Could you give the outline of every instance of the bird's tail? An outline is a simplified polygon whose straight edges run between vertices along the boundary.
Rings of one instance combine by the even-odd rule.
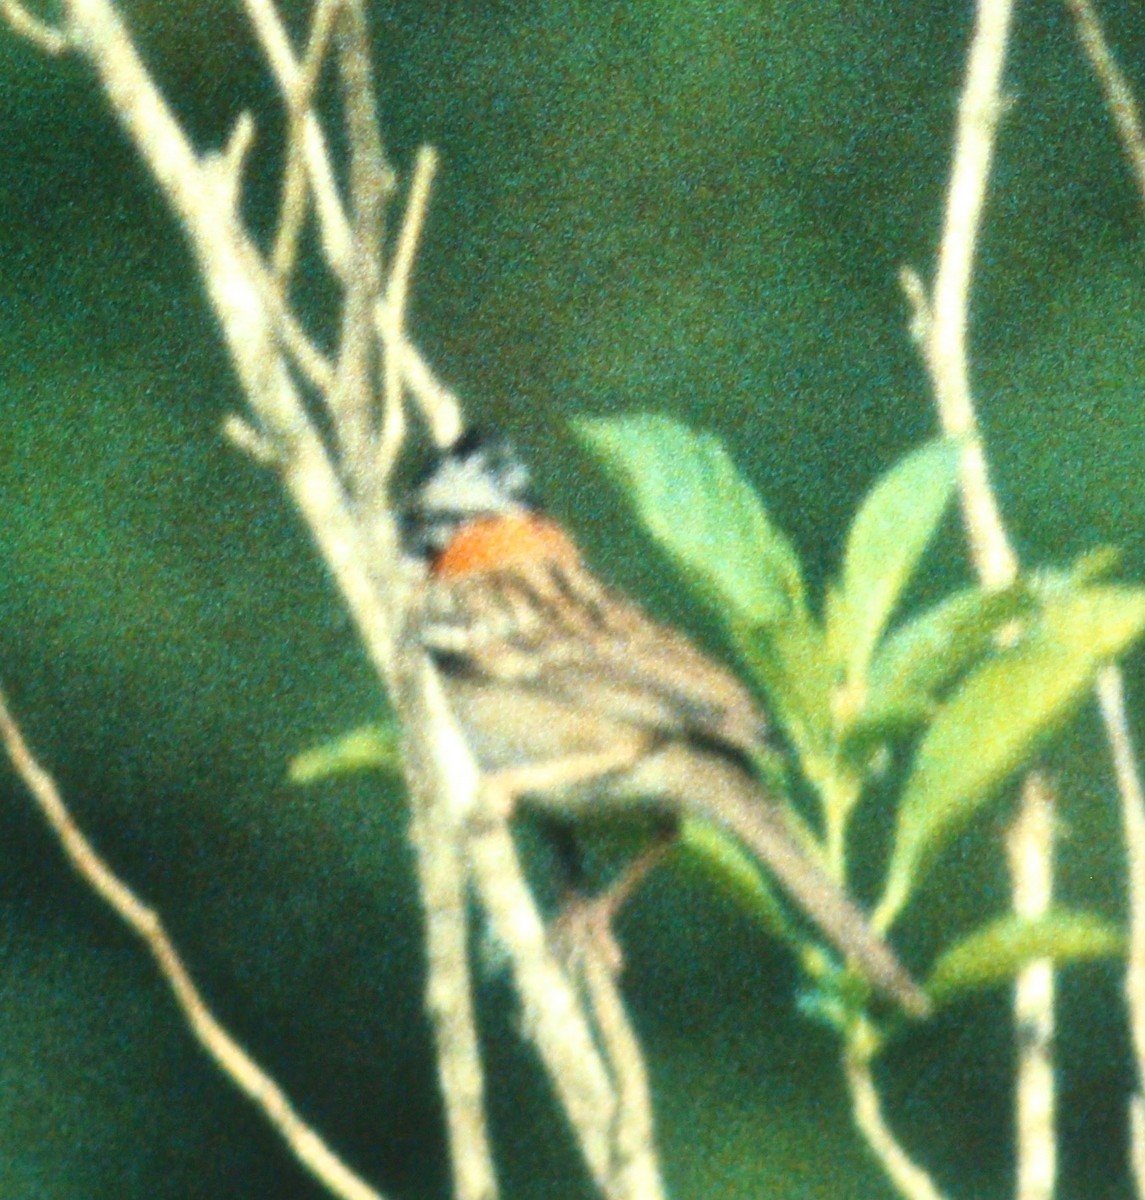
[[[931,1010],[928,998],[886,942],[871,927],[864,913],[797,840],[780,807],[762,793],[757,782],[738,764],[716,754],[699,754],[695,749],[668,745],[659,752],[656,772],[659,789],[671,790],[689,813],[726,829],[769,869],[789,895],[839,951],[878,989],[897,1001],[910,1016],[923,1017]]]

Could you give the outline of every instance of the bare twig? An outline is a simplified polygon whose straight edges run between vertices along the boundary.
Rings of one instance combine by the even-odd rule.
[[[946,433],[961,439],[960,498],[974,565],[985,587],[1003,588],[1015,578],[1019,564],[1005,531],[991,484],[970,386],[967,345],[970,283],[999,120],[1004,107],[1001,84],[1012,9],[1011,0],[979,0],[965,83],[960,100],[951,178],[947,194],[944,227],[932,298],[927,302],[924,289],[914,273],[904,273],[904,284],[914,308],[912,327],[929,369],[941,424]],[[1052,963],[1030,963],[1020,974],[1015,987],[1015,1021],[1018,1032],[1016,1103],[1018,1200],[1045,1200],[1053,1193],[1056,1170],[1055,1110],[1056,1090],[1053,1066],[1054,996]],[[1029,917],[1046,911],[1052,898],[1053,827],[1052,806],[1035,776],[1025,781],[1016,829],[1020,831],[1021,851],[1011,858],[1015,907]]]
[[[1133,93],[1109,46],[1096,11],[1090,0],[1064,0],[1074,19],[1078,37],[1093,67],[1131,168],[1142,200],[1145,205],[1145,140],[1139,108]]]
[[[636,1200],[655,1200],[665,1194],[659,1170],[649,1080],[643,1056],[617,988],[615,967],[606,947],[590,942],[580,963],[580,975],[615,1085],[618,1098],[615,1139],[618,1194]]]
[[[312,99],[324,64],[340,0],[318,0],[312,20],[310,36],[298,79],[292,88],[280,79],[287,103],[288,123],[286,164],[283,175],[277,231],[271,259],[275,276],[284,288],[293,271],[298,242],[308,206],[307,174],[305,160],[306,125],[308,118],[314,120],[310,112]]]
[[[926,343],[922,347],[934,387],[937,410],[945,433],[964,440],[960,482],[963,512],[975,566],[986,587],[1004,587],[1014,579],[1018,564],[1009,544],[990,483],[970,387],[967,345],[970,282],[999,119],[1003,110],[1001,79],[1012,7],[1011,0],[980,0],[963,91],[960,99],[951,178],[946,199],[944,226],[930,308]]]
[[[283,288],[270,272],[255,248],[251,246],[242,251],[252,281],[259,290],[260,296],[272,325],[272,333],[278,343],[301,373],[304,379],[321,394],[326,394],[333,385],[334,367],[328,358],[315,344],[289,307]]]
[[[340,278],[345,277],[350,257],[350,223],[340,199],[324,133],[315,115],[307,109],[302,118],[302,147],[313,196],[325,260]],[[272,72],[283,95],[291,99],[300,93],[301,73],[282,22],[272,0],[245,0],[246,9],[267,57]],[[337,8],[337,0],[333,0],[332,7]]]
[[[374,465],[379,406],[374,371],[376,359],[372,313],[383,288],[381,254],[385,202],[393,186],[393,175],[382,148],[365,23],[359,0],[342,0],[335,33],[349,151],[349,187],[352,218],[351,255],[344,290],[340,351],[334,382],[327,398],[340,448],[340,467],[359,497],[376,498],[377,479]]]
[[[1130,1103],[1130,1159],[1137,1196],[1145,1198],[1145,1060],[1145,798],[1129,731],[1122,674],[1113,664],[1100,673],[1097,686],[1098,701],[1112,756],[1120,800],[1127,860],[1129,907],[1129,940],[1125,992],[1137,1072],[1137,1091]],[[1098,16],[1090,0],[1064,0],[1074,18],[1078,37],[1093,66],[1136,182],[1141,202],[1145,207],[1145,138],[1139,105],[1108,44]]]
[[[401,365],[404,383],[416,400],[428,425],[435,444],[443,447],[452,445],[460,434],[462,426],[461,406],[457,395],[436,378],[419,351],[407,340],[403,340],[392,350]]]
[[[455,402],[436,381],[402,330],[406,290],[433,159],[424,157],[384,294],[380,260],[382,208],[389,185],[374,110],[362,13],[357,0],[342,0],[336,16],[351,147],[352,225],[346,222],[318,124],[309,110],[302,120],[303,149],[326,254],[348,293],[329,409],[344,461],[334,463],[303,402],[286,361],[287,348],[324,392],[325,361],[292,323],[285,293],[266,268],[238,213],[237,159],[199,158],[141,62],[111,0],[64,0],[76,46],[92,64],[118,118],[173,207],[188,236],[249,404],[248,418],[227,423],[232,438],[277,469],[335,579],[378,677],[386,684],[404,727],[414,806],[414,835],[428,925],[429,1003],[434,1019],[457,1195],[464,1200],[491,1200],[496,1184],[484,1123],[483,1088],[468,973],[465,895],[467,870],[511,959],[528,1026],[594,1178],[611,1200],[644,1200],[652,1159],[632,1170],[616,1140],[646,1121],[646,1113],[618,1118],[616,1091],[575,988],[554,960],[505,820],[473,833],[470,818],[476,786],[472,759],[444,705],[438,681],[409,637],[413,582],[399,555],[395,516],[362,448],[378,415],[375,367],[392,355],[414,395],[433,397],[437,436],[461,419]],[[298,86],[298,70],[271,0],[246,0],[284,92]],[[376,316],[382,304],[386,339],[378,358]]]
[[[432,147],[420,148],[416,161],[403,220],[384,293],[374,308],[375,327],[385,349],[383,428],[379,442],[377,470],[383,479],[388,479],[405,433],[405,413],[403,391],[408,357],[405,330],[405,314],[414,259],[424,224],[437,157]],[[431,396],[414,391],[438,445],[451,445],[460,430],[460,407],[454,397]],[[437,436],[442,427],[453,436],[444,441]]]
[[[237,213],[241,205],[242,187],[242,178],[248,154],[253,143],[255,134],[254,120],[249,112],[242,112],[234,124],[223,152],[207,156],[203,165],[215,174],[215,184],[226,207]]]
[[[485,1115],[485,1087],[473,1005],[473,984],[469,968],[469,924],[467,910],[467,871],[462,841],[479,785],[477,767],[448,708],[439,683],[407,628],[399,649],[392,700],[407,716],[404,756],[412,809],[411,837],[416,853],[420,888],[426,913],[427,1007],[434,1030],[439,1078],[445,1107],[455,1197],[459,1200],[494,1200],[497,1188]],[[414,730],[430,736],[411,737]]]
[[[302,152],[308,173],[325,260],[339,278],[346,280],[350,259],[350,222],[339,196],[324,134],[314,114],[308,111],[302,118]],[[460,407],[455,395],[439,381],[419,350],[404,334],[400,343],[388,345],[386,353],[394,356],[401,369],[404,382],[417,399],[429,423],[436,445],[449,445],[455,440],[460,428]],[[271,0],[244,0],[253,25],[266,53],[272,71],[284,96],[293,96],[300,86],[300,69],[279,16]],[[342,0],[327,0],[336,6]]]
[[[927,1173],[911,1160],[886,1122],[870,1066],[870,1031],[861,1025],[851,1037],[844,1062],[845,1072],[852,1103],[854,1121],[890,1181],[905,1200],[943,1200],[943,1196]]]
[[[139,898],[97,852],[71,816],[51,776],[39,765],[30,751],[4,697],[0,691],[0,734],[11,760],[76,871],[146,945],[171,990],[191,1032],[223,1072],[255,1103],[301,1164],[334,1195],[345,1200],[381,1200],[381,1194],[350,1169],[297,1112],[277,1082],[239,1045],[209,1008],[156,913]]]
[[[274,444],[240,416],[232,413],[223,420],[222,433],[234,446],[253,460],[263,466],[276,466],[279,460]]]
[[[1055,979],[1052,960],[1033,962],[1020,973],[1015,986],[1014,1015],[1018,1041],[1019,1067],[1016,1082],[1016,1137],[1018,1148],[1016,1200],[1051,1200],[1057,1175],[1056,1114],[1056,1091],[1052,1050],[1055,992]],[[1007,840],[1014,910],[1019,917],[1035,919],[1047,912],[1052,901],[1055,798],[1041,771],[1030,772],[1022,782],[1022,801]]]
[[[1111,743],[1114,766],[1120,795],[1127,860],[1129,907],[1128,961],[1124,986],[1137,1071],[1137,1092],[1131,1104],[1131,1160],[1138,1197],[1145,1197],[1145,1102],[1141,1095],[1145,1080],[1145,797],[1127,721],[1122,674],[1118,668],[1109,665],[1099,675],[1097,690],[1103,718]]]
[[[30,41],[45,53],[54,56],[64,53],[70,46],[70,41],[65,33],[30,13],[18,0],[0,0],[0,15],[7,22],[14,32]]]
[[[405,216],[396,246],[385,293],[385,303],[395,312],[405,312],[412,270],[427,211],[430,189],[437,166],[437,154],[431,146],[423,146],[418,153],[413,172]]]
[[[592,1176],[605,1195],[622,1200],[616,1177],[615,1139],[617,1097],[583,1016],[572,984],[551,953],[546,931],[533,903],[505,820],[484,819],[470,834],[469,847],[478,894],[496,933],[508,951],[518,992],[525,1005],[524,1022],[526,1032],[536,1046],[575,1133]]]

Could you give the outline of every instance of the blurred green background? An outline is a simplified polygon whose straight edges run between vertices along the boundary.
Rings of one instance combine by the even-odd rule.
[[[296,791],[283,778],[292,753],[375,714],[379,697],[330,586],[274,482],[220,439],[221,419],[241,403],[179,232],[109,116],[85,68],[0,35],[0,674],[28,735],[104,853],[158,907],[218,1011],[355,1165],[395,1197],[444,1196],[447,1170],[420,989],[419,921],[401,803],[369,778]],[[604,570],[669,618],[694,620],[673,579],[566,433],[569,416],[660,408],[722,435],[822,584],[833,568],[850,514],[874,476],[934,428],[927,385],[908,337],[898,269],[931,270],[971,5],[792,0],[788,4],[407,0],[371,7],[389,152],[402,168],[422,141],[437,145],[443,162],[416,281],[414,328],[425,352],[478,418],[509,428],[533,458],[552,505],[575,524]],[[1138,393],[1145,342],[1142,211],[1063,8],[1052,4],[1019,8],[1000,147],[974,299],[974,379],[1006,517],[1027,563],[1063,563],[1098,543],[1121,546],[1127,577],[1145,579],[1145,418]],[[0,1197],[310,1197],[320,1194],[190,1040],[146,956],[74,879],[7,769],[0,793]],[[659,876],[624,917],[628,995],[653,1068],[666,1170],[673,1195],[878,1200],[891,1194],[851,1133],[831,1035],[798,1015],[792,962],[716,896],[687,881]],[[889,1113],[908,1145],[954,1196],[1005,1197],[1011,1190],[1007,998],[992,993],[905,1037],[884,1063]],[[242,108],[259,122],[247,213],[265,230],[281,117],[236,4],[143,0],[127,8],[152,64],[203,150],[218,146]],[[1062,1198],[1126,1198],[1123,1107],[1132,1081],[1114,967],[1075,968],[1062,981]],[[480,977],[493,1113],[507,1196],[589,1195],[525,1048],[508,986],[491,963]],[[1085,712],[1048,756],[1062,793],[1062,897],[1118,915],[1122,889],[1115,806],[1095,718]],[[903,922],[901,946],[920,969],[946,938],[1004,904],[1004,799],[937,869]],[[1119,56],[1144,92],[1145,16],[1130,0],[1102,5]],[[934,598],[967,574],[952,522],[917,598]],[[1128,664],[1130,698],[1140,698],[1141,655]]]

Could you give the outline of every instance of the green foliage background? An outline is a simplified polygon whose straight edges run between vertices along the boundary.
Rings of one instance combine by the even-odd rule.
[[[0,40],[0,672],[30,736],[105,853],[159,906],[219,1010],[354,1162],[396,1196],[442,1195],[446,1177],[418,983],[418,924],[400,805],[367,780],[302,791],[285,786],[286,761],[303,746],[372,717],[378,700],[335,598],[275,487],[217,436],[238,397],[178,233],[77,63],[48,61],[8,38]],[[533,457],[555,508],[574,522],[605,572],[681,622],[700,618],[565,430],[569,416],[657,408],[715,431],[731,448],[820,581],[836,566],[846,525],[868,483],[934,424],[895,276],[903,262],[930,270],[970,14],[968,3],[709,3],[403,2],[373,8],[389,148],[402,166],[422,140],[439,146],[444,164],[418,273],[415,323],[424,349],[479,417],[508,427]],[[1138,393],[1145,342],[1141,211],[1063,10],[1019,7],[1005,120],[974,305],[975,382],[1006,514],[1028,561],[1062,563],[1100,542],[1120,545],[1128,578],[1145,579],[1145,418]],[[74,881],[8,774],[0,783],[0,1195],[18,1197],[308,1197],[317,1193],[188,1040],[148,961]],[[890,1194],[850,1134],[830,1036],[794,1013],[794,970],[784,954],[703,887],[660,877],[625,918],[629,995],[652,1062],[669,1181],[675,1195],[879,1198]],[[992,993],[905,1039],[883,1066],[892,1117],[954,1195],[996,1198],[1009,1193],[1006,999]],[[1113,968],[1078,967],[1062,985],[1063,1198],[1127,1197],[1121,1144],[1129,1073]],[[239,13],[230,4],[160,2],[129,7],[152,62],[205,149],[219,144],[241,106],[254,109],[265,153],[282,127]],[[494,1105],[509,1196],[587,1195],[521,1046],[506,984],[491,963],[483,981]],[[1117,915],[1121,898],[1116,817],[1095,721],[1085,714],[1050,755],[1063,792],[1062,895]],[[1004,902],[997,805],[929,880],[901,934],[906,956],[925,965],[941,931],[971,925]],[[1144,92],[1145,18],[1129,0],[1102,5],[1121,57]],[[919,590],[932,599],[966,576],[953,525]],[[256,158],[247,210],[265,228],[272,158]],[[1130,695],[1140,695],[1141,655],[1127,664]]]

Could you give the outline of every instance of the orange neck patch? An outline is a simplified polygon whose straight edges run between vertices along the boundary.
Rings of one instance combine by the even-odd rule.
[[[475,573],[504,570],[543,561],[574,565],[579,561],[579,554],[573,542],[557,523],[538,514],[522,513],[478,518],[461,526],[450,543],[433,563],[432,571],[435,576],[459,576]]]

